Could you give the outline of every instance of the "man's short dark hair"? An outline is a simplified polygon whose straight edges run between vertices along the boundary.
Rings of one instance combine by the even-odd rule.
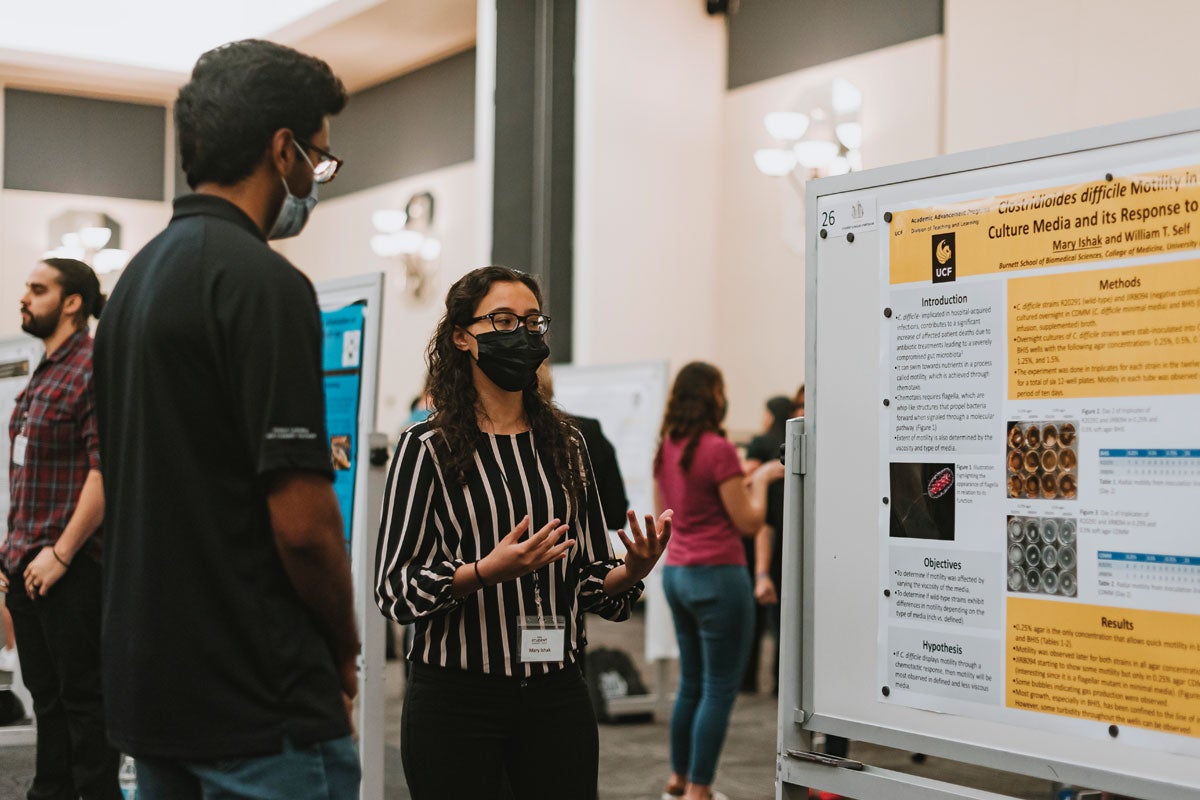
[[[297,138],[307,140],[320,131],[324,117],[341,112],[347,100],[346,88],[324,61],[278,44],[260,40],[244,40],[223,45],[201,55],[187,84],[181,88],[174,110],[184,173],[191,188],[208,181],[230,186],[249,176],[261,161],[274,133],[281,128],[291,129]]]

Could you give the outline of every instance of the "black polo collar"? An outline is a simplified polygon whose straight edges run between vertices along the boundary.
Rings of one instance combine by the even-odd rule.
[[[213,195],[194,193],[175,199],[172,221],[190,216],[201,215],[213,216],[240,226],[261,240],[266,241],[266,235],[243,210],[232,202]]]

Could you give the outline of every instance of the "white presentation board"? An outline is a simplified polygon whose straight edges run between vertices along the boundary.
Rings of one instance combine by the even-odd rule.
[[[803,549],[785,554],[791,579],[802,574],[799,611],[785,615],[785,640],[800,631],[797,692],[784,695],[808,728],[1154,800],[1200,794],[1200,543],[1194,534],[1200,495],[1200,113],[1187,113],[814,182],[808,188],[806,475],[803,479]],[[872,795],[867,773],[817,772],[784,757],[784,778],[862,797],[935,797],[901,783]],[[794,724],[791,708],[781,718],[781,741],[787,746]],[[788,525],[798,524],[799,502],[790,503]]]
[[[569,413],[598,419],[605,435],[614,445],[630,505],[641,517],[654,512],[653,479],[653,461],[666,402],[669,369],[664,361],[626,364],[587,366],[563,364],[552,366],[556,403]],[[646,589],[643,597],[646,610],[646,657],[648,661],[678,656],[670,614],[661,586],[661,573],[657,568],[645,581]],[[621,548],[620,540],[612,537],[616,547]]]

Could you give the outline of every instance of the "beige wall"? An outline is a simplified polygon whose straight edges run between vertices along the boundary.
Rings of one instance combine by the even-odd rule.
[[[1145,117],[1200,105],[1200,84],[1194,76],[1199,63],[1194,33],[1200,23],[1200,5],[1192,0],[1061,0],[1012,0],[999,4],[965,0],[945,0],[946,75],[946,152],[966,150]]]
[[[452,281],[476,266],[476,170],[473,162],[468,162],[319,203],[302,235],[278,244],[279,249],[315,282],[382,271],[390,275],[386,282],[379,380],[378,429],[393,438],[408,419],[410,401],[423,387],[425,371],[423,353],[429,337],[444,308],[445,293]],[[371,220],[372,211],[384,208],[402,208],[413,194],[429,190],[435,197],[434,231],[444,244],[430,300],[419,304],[410,300],[395,277],[397,262],[375,256],[368,245],[374,230]]]
[[[724,76],[724,22],[718,17],[707,17],[697,3],[632,0],[579,0],[576,71],[575,346],[577,363],[592,364],[668,359],[676,366],[691,358],[711,358],[717,333],[710,318],[715,307],[719,164]]]
[[[48,227],[52,218],[66,210],[97,211],[106,213],[121,225],[121,247],[135,253],[166,225],[171,215],[170,203],[2,189],[0,193],[0,336],[6,337],[23,335],[20,329],[19,302],[29,271],[50,247]],[[102,276],[102,287],[105,292],[111,292],[116,276]]]
[[[730,403],[729,429],[741,435],[760,426],[765,400],[773,394],[792,395],[803,379],[805,296],[803,252],[803,200],[787,179],[766,177],[753,165],[754,150],[772,145],[763,125],[763,116],[770,111],[791,109],[800,95],[840,77],[851,81],[863,92],[864,164],[867,168],[937,155],[940,118],[941,37],[929,37],[739,88],[726,94],[724,105],[716,295],[719,299],[715,321],[719,330],[711,357],[725,372]],[[905,91],[895,90],[901,79]]]

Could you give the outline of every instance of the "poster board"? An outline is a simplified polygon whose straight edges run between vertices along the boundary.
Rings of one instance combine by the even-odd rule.
[[[384,620],[375,604],[373,570],[386,459],[374,464],[371,451],[387,446],[375,433],[384,274],[375,273],[316,284],[324,334],[323,363],[327,426],[334,469],[334,485],[345,527],[345,538],[351,564],[357,618],[362,649],[359,664],[359,694],[356,704],[358,743],[362,772],[360,795],[365,800],[382,800],[384,787],[384,697],[385,633]]]
[[[625,364],[586,366],[562,364],[552,366],[556,403],[569,413],[598,419],[605,435],[613,444],[631,508],[643,516],[654,511],[653,480],[653,461],[666,402],[668,371],[666,361]],[[657,567],[645,581],[646,632],[645,647],[647,661],[677,657],[678,653],[670,613],[661,586],[661,572]],[[619,540],[613,535],[614,546],[620,551],[622,547]]]
[[[8,433],[8,424],[15,408],[16,397],[25,388],[32,373],[41,359],[44,352],[43,342],[32,337],[25,336],[0,341],[0,421],[4,426],[4,435],[0,437],[0,451],[4,468],[0,481],[0,519],[5,520],[5,527],[0,530],[0,542],[7,534],[7,522],[10,496],[8,478],[8,466],[10,462],[10,445]],[[0,727],[0,746],[13,745],[29,745],[35,742],[36,726],[32,724]],[[10,687],[21,700],[28,714],[32,717],[32,699],[22,681],[18,666]]]
[[[1200,493],[1200,115],[1190,112],[820,181],[808,185],[806,420],[789,428],[789,448],[804,464],[789,476],[787,524],[800,534],[801,547],[785,547],[785,591],[799,606],[784,609],[785,666],[794,677],[781,687],[780,750],[801,747],[801,730],[830,733],[1152,800],[1197,796],[1200,780],[1200,545],[1193,534]],[[858,797],[995,797],[874,770],[831,769],[783,755],[782,786],[810,785]]]

